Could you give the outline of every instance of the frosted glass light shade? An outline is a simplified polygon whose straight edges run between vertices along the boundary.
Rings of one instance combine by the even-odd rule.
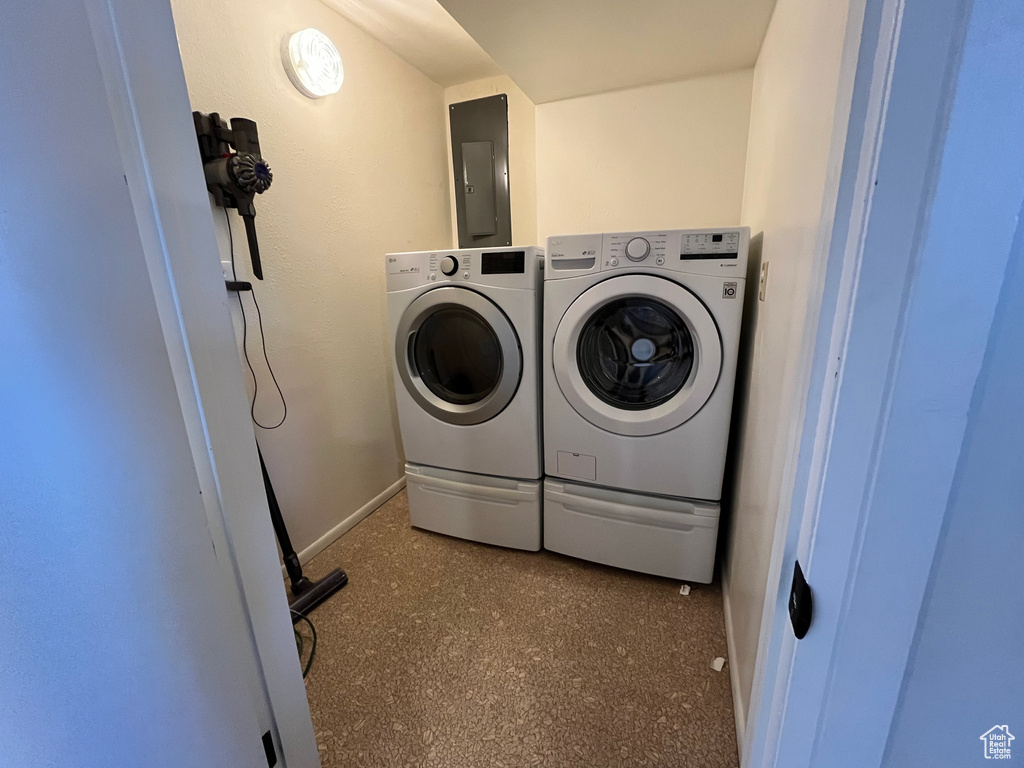
[[[282,52],[285,68],[289,78],[299,91],[311,98],[318,98],[335,93],[340,89],[344,78],[344,70],[340,54],[330,39],[317,29],[308,28],[293,34],[285,39]]]

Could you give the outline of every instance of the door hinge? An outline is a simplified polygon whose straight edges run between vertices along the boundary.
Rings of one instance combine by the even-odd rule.
[[[802,639],[806,634],[811,624],[813,608],[812,592],[804,576],[799,562],[795,561],[793,580],[789,600],[789,613],[794,633],[797,639]]]
[[[271,731],[268,731],[263,734],[262,741],[266,756],[268,765],[269,768],[274,768],[278,761]]]

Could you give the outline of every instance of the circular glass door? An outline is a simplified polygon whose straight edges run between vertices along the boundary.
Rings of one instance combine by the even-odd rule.
[[[492,418],[503,410],[515,395],[522,372],[522,354],[515,330],[503,312],[487,298],[472,290],[448,286],[429,291],[414,300],[404,314],[398,329],[395,351],[399,374],[408,391],[418,404],[434,416],[448,423],[462,425],[477,424]]]
[[[694,348],[692,336],[686,324],[676,311],[660,301],[644,297],[631,297],[611,301],[592,314],[582,328],[577,346],[577,364],[585,384],[597,397],[613,406],[628,410],[642,410],[655,407],[669,400],[681,390],[689,377],[694,362]]]
[[[503,366],[501,347],[497,335],[482,317],[474,311],[464,307],[449,307],[434,311],[421,324],[411,343],[411,357],[422,382],[431,392],[448,403],[466,405],[479,402],[492,392],[500,381]]]
[[[551,357],[558,385],[573,408],[590,422],[607,431],[630,436],[654,435],[674,428],[695,415],[713,393],[721,370],[722,348],[717,326],[702,302],[682,286],[667,279],[646,275],[626,275],[605,280],[588,289],[566,310],[555,332]]]

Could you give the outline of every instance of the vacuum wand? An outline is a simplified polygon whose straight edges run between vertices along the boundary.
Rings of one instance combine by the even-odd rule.
[[[258,242],[256,232],[254,216],[246,213],[241,213],[244,222],[250,256],[253,274],[257,279],[262,280],[263,275]]]
[[[304,575],[301,564],[291,542],[262,453],[257,445],[260,463],[272,522],[282,553],[285,567],[290,583],[290,590],[293,598],[289,605],[292,612],[292,623],[299,621],[299,616],[307,614],[329,598],[348,583],[347,573],[340,569],[335,569],[322,579],[314,582]]]

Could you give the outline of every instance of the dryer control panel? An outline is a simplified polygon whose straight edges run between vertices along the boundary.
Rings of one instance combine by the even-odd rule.
[[[494,286],[512,288],[535,288],[540,279],[540,273],[543,268],[543,250],[536,247],[500,247],[495,248],[396,253],[386,254],[387,291],[400,290],[427,285],[457,284]]]
[[[575,235],[548,238],[545,279],[549,280],[611,271],[654,272],[664,270],[745,279],[749,241],[749,227],[724,229],[670,230]]]

